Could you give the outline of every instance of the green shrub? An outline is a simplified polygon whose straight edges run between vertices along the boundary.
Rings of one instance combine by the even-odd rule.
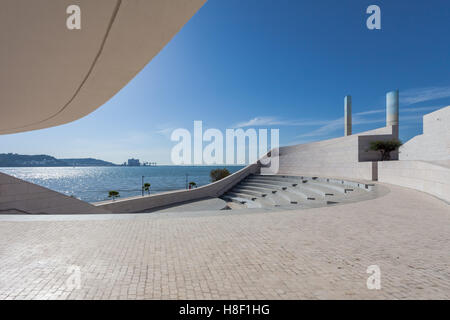
[[[118,191],[117,191],[112,190],[108,192],[108,196],[110,199],[111,197],[114,202],[115,198],[120,197],[120,195]]]
[[[219,169],[215,169],[211,170],[210,175],[211,181],[213,182],[218,181],[224,178],[229,175],[230,175],[230,172],[225,168],[221,169],[217,168]]]
[[[390,160],[390,152],[397,150],[402,144],[402,142],[396,139],[392,139],[394,140],[382,140],[374,141],[370,143],[370,150],[377,151],[381,152],[381,161],[388,160]]]
[[[189,189],[192,189],[198,185],[194,182],[192,181],[190,182],[189,183]]]

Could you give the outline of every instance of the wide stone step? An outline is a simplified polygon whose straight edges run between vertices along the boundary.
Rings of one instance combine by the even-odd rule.
[[[286,192],[292,193],[296,195],[304,200],[314,200],[318,199],[318,195],[315,193],[308,192],[304,190],[300,190],[299,188],[295,187],[290,187],[292,188],[287,188]]]
[[[256,197],[256,196],[243,193],[232,192],[228,192],[225,194],[234,197],[236,197],[246,199],[252,201],[256,200],[259,197]]]
[[[298,182],[294,183],[285,181],[265,180],[246,180],[241,183],[246,184],[262,184],[268,186],[277,186],[290,187],[294,187],[300,183]]]
[[[247,184],[240,184],[234,188],[237,188],[259,192],[262,194],[273,193],[271,192],[275,190],[272,188],[268,189],[259,185],[256,186]]]
[[[275,193],[281,198],[291,203],[297,203],[304,200],[316,200],[321,195],[326,193],[320,193],[316,192],[314,193],[299,189],[293,186],[289,183],[288,185],[282,184],[265,184],[267,183],[262,181],[260,182],[242,183],[238,188],[255,188],[256,190],[264,192],[266,194]]]
[[[311,184],[302,184],[297,187],[300,191],[305,190],[316,194],[322,196],[320,197],[334,196],[334,193],[332,192],[328,189],[324,189],[323,187]]]
[[[345,186],[341,186],[334,184],[330,183],[326,183],[322,182],[310,181],[312,182],[307,182],[311,184],[309,185],[319,186],[323,188],[332,190],[337,191],[343,194],[345,194],[354,190],[353,188],[346,188]]]
[[[273,199],[269,197],[262,197],[264,198],[259,198],[254,201],[261,204],[263,208],[269,208],[273,207],[277,205],[277,202]]]
[[[284,176],[282,177],[296,178],[300,178],[303,180],[313,181],[326,183],[327,184],[338,185],[343,186],[350,189],[352,188],[356,188],[361,189],[367,191],[371,191],[374,185],[375,184],[369,183],[364,183],[352,181],[344,180],[346,179],[327,178],[323,177],[305,176]]]
[[[291,204],[291,201],[295,201],[294,200],[282,192],[279,193],[266,195],[268,196],[264,198],[264,199],[273,201],[275,205],[280,205],[278,206]]]
[[[254,177],[257,179],[269,179],[281,181],[298,182],[299,180],[303,180],[321,182],[328,184],[334,185],[343,186],[347,189],[358,188],[367,191],[371,191],[374,185],[370,183],[365,183],[350,181],[343,179],[330,178],[311,176],[303,176],[281,175],[253,175],[249,177]]]
[[[275,193],[280,190],[283,190],[287,188],[287,186],[277,185],[273,185],[261,183],[256,183],[250,182],[252,183],[247,183],[246,182],[245,187],[252,187],[257,188],[264,189],[270,193]]]
[[[230,201],[245,205],[248,208],[261,208],[262,206],[261,204],[251,200],[243,198],[227,195],[225,195],[221,198],[227,201]]]
[[[281,176],[261,175],[253,175],[247,178],[250,180],[257,180],[274,181],[278,181],[290,183],[299,183],[302,179],[301,177],[291,178]]]
[[[287,201],[287,203],[298,203],[298,198],[291,194],[291,195],[288,193],[284,191],[281,191],[277,193],[276,194],[271,196],[272,197],[276,196],[283,199]]]
[[[232,189],[231,192],[238,193],[243,193],[248,194],[259,197],[265,197],[267,194],[267,192],[263,192],[251,189],[250,189],[247,187],[236,187]]]

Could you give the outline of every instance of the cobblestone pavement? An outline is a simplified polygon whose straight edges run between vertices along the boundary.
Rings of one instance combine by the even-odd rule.
[[[420,192],[389,186],[391,192],[381,198],[339,206],[280,212],[240,212],[222,211],[218,213],[178,216],[174,214],[165,216],[152,214],[109,216],[30,217],[26,216],[0,217],[0,299],[300,299],[334,298],[345,299],[405,299],[450,298],[450,205]],[[371,265],[378,265],[381,270],[381,290],[368,290],[366,268]],[[69,266],[79,266],[80,286],[73,285],[76,274]]]

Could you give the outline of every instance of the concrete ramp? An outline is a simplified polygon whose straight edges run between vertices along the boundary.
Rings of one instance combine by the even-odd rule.
[[[178,203],[174,205],[164,206],[166,207],[161,207],[149,210],[145,210],[142,212],[155,212],[159,213],[172,212],[193,212],[213,210],[223,210],[228,209],[227,204],[224,200],[217,198],[208,198],[204,199],[198,200],[183,202],[185,203]]]
[[[80,200],[37,185],[2,173],[0,173],[0,214],[84,214],[109,213],[109,211]]]

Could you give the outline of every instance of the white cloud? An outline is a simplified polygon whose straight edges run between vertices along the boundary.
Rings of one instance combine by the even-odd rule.
[[[328,123],[316,129],[306,133],[296,136],[301,138],[308,137],[322,137],[343,129],[344,129],[344,116],[336,119],[327,121]],[[368,119],[364,118],[357,114],[352,116],[352,125],[368,124],[377,123],[382,123],[386,121],[385,119]]]
[[[295,120],[281,120],[275,117],[256,117],[248,121],[239,123],[233,127],[236,128],[241,128],[255,126],[269,126],[273,125],[286,126],[318,126],[318,128],[299,135],[296,137],[301,139],[302,143],[311,141],[316,137],[324,138],[334,134],[339,130],[344,131],[344,117],[326,120],[309,120],[305,119]],[[385,114],[386,110],[385,108],[380,108],[371,110],[353,113],[352,120],[353,126],[367,124],[379,123],[384,125],[386,119],[378,117],[376,118],[370,117],[374,115]],[[442,107],[440,106],[427,106],[423,107],[408,107],[404,108],[400,107],[400,113],[408,113],[429,111],[433,111]],[[400,116],[401,123],[412,122],[416,122],[422,120],[422,114],[418,115]]]
[[[436,106],[416,107],[407,107],[405,108],[400,105],[400,110],[399,108],[400,113],[405,113],[416,112],[436,110],[443,107],[444,106]],[[366,111],[355,113],[354,112],[353,116],[362,116],[376,114],[381,114],[386,112],[385,108],[381,109],[377,109]]]
[[[444,106],[429,106],[425,107],[415,107],[401,108],[400,106],[400,112],[417,112],[426,111],[437,110],[443,107]]]
[[[261,126],[282,125],[286,125],[286,121],[281,121],[277,119],[274,117],[256,117],[247,121],[239,123],[234,126],[236,128],[240,128],[256,126]]]
[[[450,97],[450,87],[429,87],[427,88],[423,88],[411,89],[401,92],[400,96],[400,100],[401,104],[408,105],[417,103],[427,101],[435,100]]]
[[[326,124],[316,129],[300,135],[298,137],[300,138],[309,137],[324,136],[344,127],[344,118],[342,117],[337,119],[331,120]]]
[[[373,110],[365,111],[352,114],[354,115],[367,115],[383,113],[385,112],[385,109],[375,109],[377,110]]]
[[[262,126],[276,126],[274,125],[281,126],[311,126],[324,125],[330,122],[327,120],[313,120],[309,119],[297,120],[281,120],[275,117],[256,117],[245,122],[241,122],[233,126],[233,128],[255,127]]]
[[[156,131],[156,133],[167,137],[170,137],[171,133],[175,130],[175,128],[169,127],[162,129]]]

